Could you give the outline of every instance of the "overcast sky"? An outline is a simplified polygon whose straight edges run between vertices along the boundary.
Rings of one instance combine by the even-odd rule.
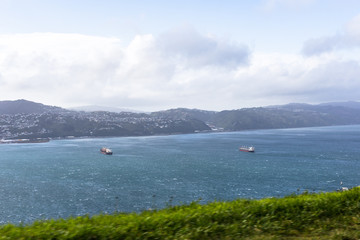
[[[333,101],[360,100],[360,0],[205,0],[135,0],[131,1],[113,0],[0,0],[0,100],[25,99],[50,105],[69,107],[96,105],[151,111],[181,107],[214,110],[235,109],[298,102],[310,104]]]

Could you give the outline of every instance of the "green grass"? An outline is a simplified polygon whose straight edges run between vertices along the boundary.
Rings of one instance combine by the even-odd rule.
[[[360,239],[360,188],[354,188],[348,191],[327,193],[293,195],[283,198],[273,198],[258,200],[249,200],[241,199],[229,202],[215,202],[204,205],[199,204],[195,202],[189,205],[170,207],[162,210],[146,211],[138,214],[134,213],[126,214],[122,213],[111,215],[86,216],[66,219],[39,221],[29,225],[18,226],[9,224],[0,227],[0,239],[345,239]]]

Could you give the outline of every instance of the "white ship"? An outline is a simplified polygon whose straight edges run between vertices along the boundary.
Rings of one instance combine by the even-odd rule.
[[[104,147],[100,149],[100,152],[106,155],[112,155],[113,153],[111,149]]]
[[[239,148],[239,151],[250,152],[255,152],[255,147],[251,146],[250,147],[244,146],[243,146]]]

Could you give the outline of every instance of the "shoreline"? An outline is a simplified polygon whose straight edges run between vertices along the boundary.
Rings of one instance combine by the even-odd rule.
[[[108,138],[131,137],[145,137],[168,136],[176,135],[199,134],[203,134],[222,133],[243,132],[263,130],[267,130],[296,129],[317,128],[341,126],[360,126],[360,124],[348,124],[344,125],[325,125],[317,126],[299,127],[277,128],[270,128],[248,129],[234,131],[228,130],[212,130],[198,131],[187,133],[173,133],[163,134],[141,135],[133,135],[111,136],[76,136],[54,137],[34,138],[26,139],[28,138],[20,139],[0,139],[0,144],[8,144],[31,143],[45,143],[54,140],[64,140],[87,139]]]
[[[50,141],[50,138],[35,138],[33,139],[2,139],[0,140],[0,144],[10,144],[33,143],[45,143]]]

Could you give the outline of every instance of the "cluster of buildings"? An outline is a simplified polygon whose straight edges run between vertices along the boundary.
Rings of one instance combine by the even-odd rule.
[[[130,113],[124,112],[120,113],[106,112],[88,112],[66,111],[60,112],[53,112],[22,114],[1,114],[0,121],[0,139],[32,138],[55,137],[65,137],[61,134],[72,136],[96,136],[98,132],[104,131],[101,136],[106,135],[106,131],[110,133],[115,129],[123,129],[129,136],[134,130],[134,135],[141,135],[143,130],[144,135],[156,134],[155,129],[160,129],[160,132],[167,128],[170,134],[173,126],[182,125],[185,120],[165,118],[144,113]],[[195,131],[200,129],[193,129]]]

